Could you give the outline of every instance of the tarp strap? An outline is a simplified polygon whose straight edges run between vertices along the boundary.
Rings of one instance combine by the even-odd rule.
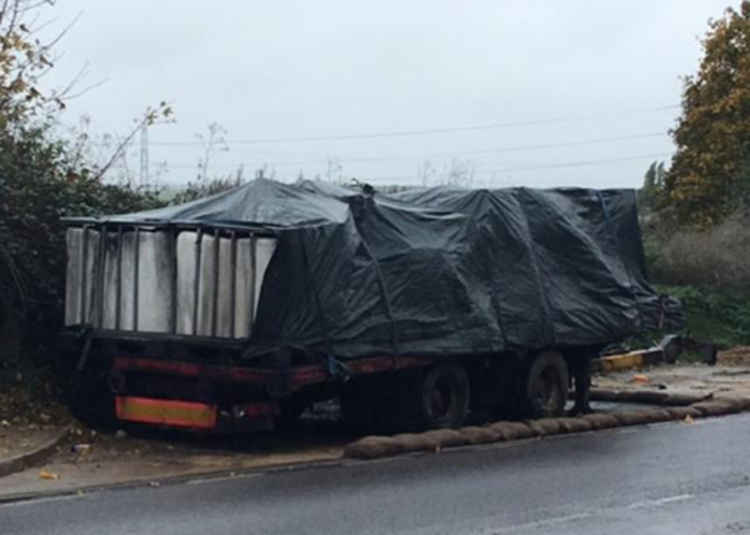
[[[601,191],[596,191],[596,195],[601,206],[606,226],[617,250],[616,258],[621,262],[628,278],[629,291],[638,315],[639,323],[643,325],[643,315],[639,305],[639,301],[635,293],[635,282],[630,269],[628,263],[622,260],[620,256],[620,240],[618,235],[613,226],[609,211],[609,209]]]
[[[394,357],[399,354],[399,342],[397,329],[392,310],[390,297],[381,271],[379,262],[371,252],[367,243],[363,239],[361,244],[373,263],[375,268],[378,285],[384,305],[386,315],[391,327],[391,340]]]

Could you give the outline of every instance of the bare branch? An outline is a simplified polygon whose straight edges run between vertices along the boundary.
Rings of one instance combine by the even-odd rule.
[[[86,62],[81,68],[73,77],[69,83],[60,91],[55,91],[53,95],[57,98],[65,98],[65,95],[69,93],[77,83],[79,83],[87,73],[89,68],[89,62]]]
[[[129,144],[134,138],[147,123],[146,117],[138,122],[137,126],[118,144],[108,160],[103,166],[99,168],[95,174],[95,179],[100,180],[113,165],[119,159],[123,156]]]
[[[15,31],[18,18],[20,14],[20,8],[21,0],[13,0],[13,4],[11,8],[10,16],[10,21],[7,27],[6,36],[9,36]]]
[[[71,22],[62,29],[52,40],[45,44],[41,46],[41,49],[47,50],[56,45],[72,28],[80,19],[83,13],[82,11],[78,12]]]
[[[3,0],[3,4],[1,9],[0,7],[0,25],[2,25],[2,23],[5,19],[7,12],[9,4],[9,0]]]
[[[69,100],[77,98],[83,95],[92,90],[102,86],[110,80],[106,78],[97,82],[84,87],[84,88],[75,93],[71,93],[67,94],[63,92],[59,94],[59,98],[61,98],[65,100]]]

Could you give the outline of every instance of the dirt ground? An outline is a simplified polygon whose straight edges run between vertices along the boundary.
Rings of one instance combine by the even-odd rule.
[[[693,394],[712,394],[726,396],[750,396],[750,346],[740,346],[718,353],[716,365],[712,366],[703,363],[663,365],[640,371],[629,371],[595,376],[592,381],[595,387],[609,389],[654,389]]]
[[[61,429],[71,424],[72,419],[66,407],[56,401],[50,386],[42,382],[35,382],[32,387],[24,384],[0,385],[0,459],[7,459],[34,449],[46,443],[59,433]]]
[[[720,366],[750,366],[750,346],[736,346],[736,347],[720,352],[717,357],[717,364]]]

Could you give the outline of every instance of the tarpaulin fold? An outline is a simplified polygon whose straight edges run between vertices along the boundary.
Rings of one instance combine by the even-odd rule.
[[[304,181],[291,185],[260,178],[235,189],[189,204],[114,217],[118,221],[202,222],[206,224],[243,225],[273,229],[279,242],[265,275],[248,355],[279,347],[292,347],[345,359],[376,355],[450,356],[558,346],[597,346],[617,341],[640,331],[679,322],[679,306],[659,296],[647,281],[634,190],[617,189],[599,190],[573,188],[544,190],[523,188],[476,190],[443,187],[410,189],[392,194],[364,193],[326,183]]]

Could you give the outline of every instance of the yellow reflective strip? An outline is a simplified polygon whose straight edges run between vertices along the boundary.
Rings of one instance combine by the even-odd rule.
[[[156,404],[152,405],[126,401],[122,406],[121,415],[121,419],[142,419],[164,421],[164,422],[177,420],[186,422],[203,423],[210,423],[214,421],[215,413],[213,407],[180,407]]]

